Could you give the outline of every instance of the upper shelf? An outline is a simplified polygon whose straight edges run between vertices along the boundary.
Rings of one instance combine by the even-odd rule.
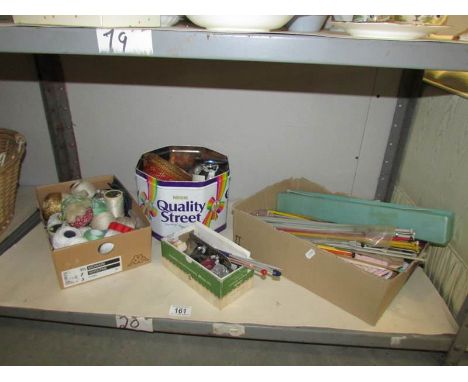
[[[153,53],[149,56],[164,58],[209,59],[316,64],[422,69],[468,71],[468,43],[435,40],[405,41],[358,39],[336,34],[300,35],[286,32],[266,33],[218,33],[201,30],[181,28],[171,29],[152,29]],[[11,53],[74,54],[87,55],[100,55],[97,42],[96,29],[92,28],[66,27],[42,27],[6,25],[0,27],[0,52]],[[138,54],[124,54],[136,56]]]

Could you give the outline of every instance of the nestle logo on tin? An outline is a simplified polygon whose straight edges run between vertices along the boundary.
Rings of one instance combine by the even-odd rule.
[[[201,213],[204,208],[206,203],[201,203],[193,201],[189,201],[178,203],[170,203],[164,200],[157,200],[156,206],[160,212],[161,222],[180,223],[194,223],[197,221],[201,221]]]

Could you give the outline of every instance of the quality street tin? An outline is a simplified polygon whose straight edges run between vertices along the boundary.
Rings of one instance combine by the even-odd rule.
[[[152,225],[153,236],[159,239],[195,223],[200,222],[216,231],[220,232],[226,228],[229,183],[230,177],[228,160],[225,155],[203,147],[191,146],[169,146],[143,154],[136,167],[137,201]]]

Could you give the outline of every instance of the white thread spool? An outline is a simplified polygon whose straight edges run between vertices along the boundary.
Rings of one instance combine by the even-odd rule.
[[[87,181],[80,180],[72,184],[71,189],[71,193],[75,195],[83,195],[83,193],[87,193],[83,196],[87,196],[90,198],[94,197],[95,193],[96,195],[96,190],[95,186],[91,183]]]
[[[110,237],[115,236],[120,234],[120,232],[110,229],[109,229],[104,236],[105,237]]]
[[[109,225],[113,220],[114,222],[114,217],[112,213],[108,211],[105,211],[93,217],[93,219],[90,224],[93,229],[102,230],[107,230]]]
[[[85,232],[89,230],[90,229],[89,226],[86,226],[78,228],[81,234],[81,236],[85,237],[84,236]]]
[[[124,205],[123,192],[119,190],[115,190],[113,189],[105,192],[104,197],[106,201],[107,206],[109,210],[115,218],[123,217],[124,215]]]
[[[96,240],[98,240],[104,237],[105,233],[105,231],[98,230],[94,229],[88,229],[83,235],[84,238],[89,241]]]
[[[180,240],[178,240],[174,243],[173,244],[179,251],[184,252],[187,250],[187,244],[184,242]]]
[[[52,244],[55,250],[56,249],[62,248],[73,245],[87,242],[87,240],[83,238],[80,230],[76,228],[67,226],[63,226],[56,231],[52,238]]]
[[[125,217],[120,217],[116,219],[116,221],[128,227],[135,229],[136,225],[136,224],[135,220],[130,217],[123,216]]]
[[[55,213],[49,217],[46,227],[48,232],[50,236],[53,236],[55,233],[64,223],[61,218],[62,214],[60,213]]]

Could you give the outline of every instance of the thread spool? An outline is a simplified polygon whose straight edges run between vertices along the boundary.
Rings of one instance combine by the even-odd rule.
[[[86,196],[90,198],[94,197],[96,193],[96,189],[94,185],[87,181],[81,180],[72,184],[71,189],[71,193],[74,195],[79,195]]]
[[[108,229],[104,236],[105,238],[110,237],[115,236],[120,234],[120,232],[110,229]]]
[[[116,218],[122,217],[125,215],[124,210],[124,203],[123,192],[119,190],[112,189],[105,192],[104,195],[108,209],[113,215]]]
[[[90,229],[89,226],[86,226],[78,228],[80,230],[81,234],[81,236],[85,237],[84,236],[85,232],[89,230]]]
[[[47,222],[47,228],[48,228],[53,225],[60,224],[64,223],[63,222],[61,217],[61,213],[59,211],[58,213],[54,213],[54,214],[50,216]]]
[[[118,222],[114,221],[110,223],[108,229],[111,230],[116,231],[120,233],[124,233],[128,232],[133,231],[133,228],[127,226]]]
[[[88,229],[84,234],[84,238],[89,241],[96,240],[98,240],[104,237],[105,233],[105,232],[100,230],[94,229]]]
[[[179,239],[173,239],[168,241],[180,251],[183,252],[187,251],[187,244]]]
[[[48,220],[52,215],[56,213],[61,212],[62,204],[62,194],[58,192],[55,192],[47,194],[42,203],[42,213],[44,220],[48,221]]]
[[[48,232],[50,236],[54,235],[57,230],[61,227],[62,227],[63,223],[60,212],[59,212],[50,216],[47,222],[46,227]]]
[[[82,206],[78,206],[74,208],[70,206],[66,213],[67,218],[67,222],[72,226],[76,228],[83,227],[87,225],[91,222],[93,217],[92,210],[90,207],[86,208]]]
[[[92,203],[93,215],[99,215],[100,213],[108,211],[108,209],[106,201],[102,192],[98,191],[94,197],[92,199]]]
[[[125,217],[121,217],[114,220],[117,221],[117,222],[133,229],[137,228],[136,227],[136,223],[134,219],[133,218],[124,216]]]
[[[89,198],[75,195],[71,195],[63,201],[62,205],[63,211],[63,216],[65,221],[72,226],[76,228],[84,227],[90,223],[93,217],[93,214],[91,206],[91,201]]]
[[[107,211],[105,211],[93,217],[93,218],[90,225],[93,229],[102,230],[107,230],[111,222],[114,221],[114,217],[111,212]]]
[[[52,238],[52,245],[54,249],[58,249],[77,244],[83,243],[87,241],[86,239],[82,237],[82,234],[80,230],[76,228],[67,226],[63,226],[56,231]]]
[[[196,174],[192,174],[192,181],[196,182],[200,182],[205,181],[205,176],[203,175]]]

